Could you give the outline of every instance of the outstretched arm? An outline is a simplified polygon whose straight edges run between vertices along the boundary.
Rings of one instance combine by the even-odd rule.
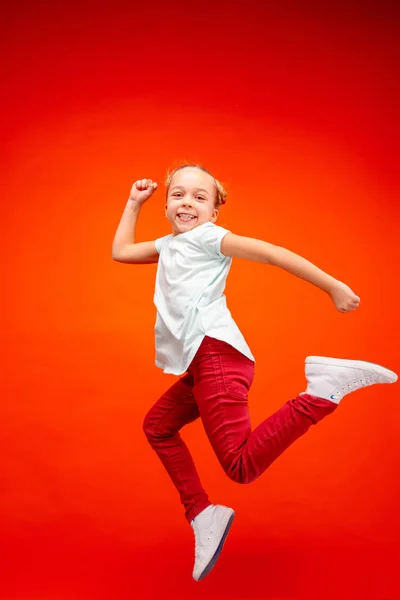
[[[329,294],[339,312],[349,312],[358,307],[360,299],[347,285],[329,275],[304,258],[282,247],[271,244],[265,241],[238,235],[228,232],[221,241],[221,251],[225,256],[237,257],[277,266],[302,279],[307,281]]]

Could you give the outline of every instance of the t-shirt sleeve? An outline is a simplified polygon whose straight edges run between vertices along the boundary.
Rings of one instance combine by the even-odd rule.
[[[221,242],[224,236],[231,231],[219,226],[213,224],[204,230],[200,238],[200,242],[205,251],[209,254],[213,256],[217,256],[221,258],[227,258],[223,253],[222,255],[220,248]]]
[[[162,248],[167,240],[172,237],[172,234],[168,234],[168,235],[158,238],[155,240],[155,244],[157,252],[160,254]]]

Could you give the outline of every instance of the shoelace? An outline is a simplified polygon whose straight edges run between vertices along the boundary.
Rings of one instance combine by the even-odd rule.
[[[336,393],[345,392],[351,392],[357,389],[357,388],[364,387],[370,385],[374,383],[373,379],[370,377],[365,377],[367,378],[362,378],[358,380],[354,380],[341,387],[336,390]]]

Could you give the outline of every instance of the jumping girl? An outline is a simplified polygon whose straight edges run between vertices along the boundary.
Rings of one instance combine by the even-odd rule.
[[[314,424],[333,412],[345,395],[368,385],[397,382],[397,374],[384,367],[366,361],[310,356],[305,359],[306,390],[287,402],[276,412],[251,431],[248,407],[248,394],[253,380],[255,359],[227,306],[224,291],[233,256],[277,266],[318,287],[328,294],[337,310],[343,313],[355,311],[361,300],[347,285],[324,272],[305,259],[286,249],[258,239],[237,235],[215,224],[221,207],[226,201],[226,190],[202,165],[182,165],[167,176],[165,214],[172,227],[172,232],[154,241],[135,243],[135,226],[141,207],[157,189],[157,184],[150,179],[137,180],[133,185],[113,242],[112,259],[125,263],[158,263],[154,299],[157,310],[155,331],[156,365],[164,371],[180,377],[156,402],[144,419],[144,431],[150,444],[161,460],[180,496],[188,523],[192,526],[195,538],[195,557],[193,577],[197,582],[210,572],[219,556],[235,514],[233,509],[223,505],[213,505],[202,486],[190,453],[179,432],[182,427],[200,417],[215,454],[228,477],[239,483],[250,483],[260,476],[282,452]]]

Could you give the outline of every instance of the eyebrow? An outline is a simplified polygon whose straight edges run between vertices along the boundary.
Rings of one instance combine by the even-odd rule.
[[[202,191],[206,193],[209,193],[203,188],[196,188],[196,191]],[[183,188],[184,190],[184,186],[177,185],[179,186],[174,186],[171,190],[171,191],[177,188]]]

